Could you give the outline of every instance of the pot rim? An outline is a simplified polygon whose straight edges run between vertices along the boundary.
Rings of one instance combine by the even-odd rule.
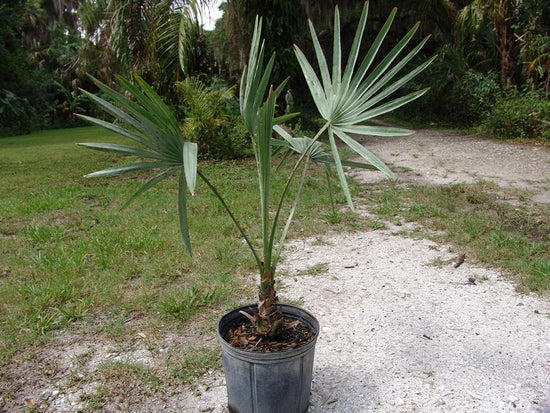
[[[319,322],[313,314],[303,308],[289,304],[278,304],[284,315],[293,319],[298,319],[303,322],[313,331],[314,337],[307,343],[296,348],[272,352],[252,351],[244,350],[233,346],[224,338],[224,334],[229,326],[240,319],[246,320],[245,316],[239,314],[239,310],[248,312],[252,308],[257,308],[257,303],[248,305],[242,306],[233,309],[225,313],[220,319],[217,326],[217,335],[222,348],[229,352],[236,357],[244,357],[248,359],[275,359],[296,357],[311,349],[316,343],[319,333]]]

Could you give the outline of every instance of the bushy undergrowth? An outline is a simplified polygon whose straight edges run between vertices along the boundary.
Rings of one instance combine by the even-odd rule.
[[[181,129],[186,139],[197,143],[199,147],[199,157],[222,160],[239,158],[245,155],[250,147],[247,134],[238,112],[237,102],[234,95],[234,89],[223,86],[208,86],[196,78],[188,78],[183,81],[176,83],[176,90],[181,100],[180,109],[183,118]]]
[[[444,104],[444,109],[448,120],[455,124],[467,126],[472,126],[478,124],[490,114],[501,93],[497,75],[493,73],[486,74],[474,71],[467,71],[460,80],[454,84]]]
[[[17,96],[11,92],[3,89],[0,93],[0,136],[4,136],[17,135],[30,132],[31,125],[35,110],[26,99]]]
[[[499,74],[491,70],[487,71],[471,65],[472,50],[462,47],[445,46],[438,50],[439,57],[426,72],[414,79],[408,87],[412,90],[418,84],[431,84],[431,89],[426,95],[411,105],[407,105],[394,112],[394,117],[399,121],[404,121],[421,127],[427,124],[448,125],[455,127],[471,127],[478,128],[498,139],[515,139],[550,138],[550,102],[543,91],[533,92],[525,92],[533,86],[528,83],[506,89],[500,85]]]
[[[485,74],[474,71],[468,71],[458,79],[439,89],[435,88],[413,104],[395,111],[393,115],[399,122],[404,121],[420,127],[429,123],[462,127],[476,127],[497,139],[550,139],[550,100],[538,92],[520,92],[514,89],[502,90],[498,83],[496,74]]]
[[[491,112],[501,93],[495,74],[485,74],[474,71],[468,71],[461,77],[439,88],[434,87],[422,98],[417,100],[414,104],[401,108],[394,115],[399,119],[421,124],[434,122],[469,127],[481,123]]]
[[[438,50],[439,56],[427,70],[411,82],[407,87],[410,91],[422,85],[430,84],[430,89],[427,94],[410,105],[406,105],[395,112],[395,116],[399,119],[421,125],[428,123],[444,124],[469,127],[479,125],[489,114],[502,93],[498,78],[498,74],[492,71],[484,71],[474,68],[468,64],[468,51],[461,47],[446,46]]]
[[[491,114],[487,117],[483,123],[483,128],[496,138],[502,139],[533,138],[539,138],[550,139],[550,101],[541,97],[535,93],[531,92],[522,96],[517,95],[510,98],[501,100],[495,107]]]

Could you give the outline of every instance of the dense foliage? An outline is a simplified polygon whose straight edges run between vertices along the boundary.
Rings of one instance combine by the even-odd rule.
[[[353,28],[359,20],[362,2],[354,0],[295,0],[273,0],[261,2],[250,0],[226,0],[220,7],[225,12],[212,31],[205,31],[198,19],[206,14],[205,7],[216,8],[218,1],[207,0],[1,0],[0,5],[0,106],[0,135],[24,133],[37,128],[76,124],[75,113],[90,112],[92,105],[81,97],[79,88],[89,89],[94,87],[87,74],[111,85],[116,74],[127,76],[140,75],[175,108],[186,106],[175,85],[189,77],[197,78],[207,86],[222,78],[227,88],[237,84],[247,56],[256,14],[264,16],[267,53],[277,52],[278,58],[270,80],[277,85],[288,75],[296,109],[303,113],[300,123],[310,127],[313,107],[292,48],[295,43],[309,60],[315,54],[308,39],[307,18],[311,20],[318,31],[320,44],[330,51],[332,26],[331,11],[338,4],[341,16],[343,51],[351,48]],[[430,92],[414,106],[395,113],[409,120],[467,126],[490,125],[494,107],[507,107],[506,112],[521,117],[520,105],[507,101],[525,99],[543,106],[550,92],[550,2],[543,0],[528,0],[517,2],[510,0],[396,0],[392,2],[370,2],[371,19],[365,30],[367,39],[373,39],[384,19],[395,5],[398,10],[388,47],[405,34],[405,29],[419,19],[423,23],[417,36],[433,34],[425,49],[425,57],[437,52],[439,57],[428,71],[416,80],[419,84],[432,86]],[[542,110],[540,117],[530,117],[540,122],[533,135],[540,136],[547,122]],[[277,109],[282,112],[286,104],[281,96]],[[487,126],[493,134],[500,129]],[[532,136],[526,132],[522,132],[517,136]]]
[[[486,130],[490,131],[493,136],[503,139],[524,138],[537,138],[550,139],[550,101],[547,99],[541,99],[539,95],[533,92],[530,92],[524,95],[515,93],[509,98],[500,100],[496,105],[493,110],[484,120],[483,125]]]
[[[248,137],[239,116],[238,102],[234,95],[235,87],[227,88],[222,85],[207,86],[195,78],[187,78],[183,81],[176,83],[176,90],[181,103],[180,110],[182,121],[181,129],[185,139],[198,144],[200,156],[217,159],[233,159],[241,156],[249,151]]]

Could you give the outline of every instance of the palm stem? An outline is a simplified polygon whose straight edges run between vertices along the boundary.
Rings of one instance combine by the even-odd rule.
[[[222,196],[204,174],[198,170],[197,173],[200,178],[204,181],[209,188],[214,194],[220,202],[228,214],[243,238],[247,244],[253,255],[256,261],[257,267],[261,270],[263,266],[262,261],[259,257],[254,247],[250,241],[246,233],[240,224],[227,204]]]
[[[316,135],[311,141],[306,149],[301,153],[292,170],[289,175],[280,197],[273,222],[271,234],[269,240],[269,245],[272,247],[274,243],[276,229],[281,210],[287,193],[291,183],[302,162],[307,158],[309,152],[315,143],[329,126],[331,122],[327,122],[319,131]],[[277,264],[280,254],[280,248],[271,262],[267,263],[269,266],[275,268]],[[284,238],[280,240],[284,243]]]

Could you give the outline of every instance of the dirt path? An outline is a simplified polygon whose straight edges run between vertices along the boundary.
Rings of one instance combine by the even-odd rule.
[[[293,241],[286,248],[285,260],[280,269],[285,274],[279,294],[286,300],[300,300],[320,321],[321,331],[317,346],[310,413],[479,412],[550,412],[550,298],[518,294],[501,273],[467,261],[459,267],[434,265],[456,255],[451,246],[393,235],[392,228],[378,231],[328,234],[324,237]],[[411,137],[391,139],[364,138],[364,143],[392,167],[399,179],[436,184],[467,182],[483,179],[536,191],[534,202],[550,203],[550,150],[545,148],[503,144],[474,137],[465,137],[423,129]],[[80,384],[81,377],[92,377],[102,362],[119,359],[142,364],[154,370],[164,356],[136,339],[126,351],[115,350],[91,337],[67,342],[61,338],[44,360],[52,366],[52,376],[21,383],[20,395],[38,403],[45,399],[48,412],[73,412],[86,406],[85,394],[90,399],[99,385],[85,380],[86,387]],[[103,411],[144,412],[196,412],[227,413],[223,373],[214,371],[204,377],[193,391],[183,389],[167,394],[143,394],[134,400],[130,397],[115,405],[105,406]],[[366,183],[382,179],[381,174],[374,172],[351,172],[352,177]],[[328,271],[319,274],[307,271],[320,264]],[[475,278],[476,284],[467,283],[468,278]]]
[[[495,182],[500,185],[531,189],[537,192],[534,198],[535,202],[550,203],[550,148],[508,144],[475,136],[464,136],[432,130],[418,130],[414,135],[400,138],[388,138],[366,137],[359,140],[384,161],[391,166],[399,179],[422,184],[450,184],[462,182],[474,182],[482,179]],[[382,179],[382,174],[358,171],[350,174],[360,181],[367,183]]]

